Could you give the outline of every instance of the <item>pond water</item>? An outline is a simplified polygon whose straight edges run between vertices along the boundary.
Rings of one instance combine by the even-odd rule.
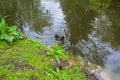
[[[56,41],[54,37],[56,33],[57,34],[64,36],[65,36],[65,41],[63,45],[65,49],[70,51],[92,62],[102,66],[104,67],[102,71],[109,75],[109,77],[113,80],[120,80],[120,28],[120,1],[118,0],[109,0],[105,2],[100,2],[100,5],[97,5],[91,4],[95,2],[90,2],[87,0],[11,0],[7,1],[7,2],[3,0],[4,1],[0,1],[0,16],[6,16],[6,19],[9,24],[15,24],[19,26],[19,30],[26,34],[29,39],[31,39],[39,41],[48,46],[52,46],[56,43],[60,43],[61,42]]]

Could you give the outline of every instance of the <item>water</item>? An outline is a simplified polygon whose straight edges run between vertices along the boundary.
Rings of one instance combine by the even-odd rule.
[[[27,1],[21,0],[11,0],[7,1],[7,2],[3,0],[4,1],[0,1],[0,15],[8,16],[6,19],[9,24],[15,24],[19,26],[19,30],[26,34],[29,39],[37,40],[37,41],[41,42],[46,45],[50,45],[52,46],[57,42],[54,37],[55,34],[57,34],[65,36],[65,41],[64,45],[66,49],[74,53],[74,54],[78,54],[82,57],[92,62],[100,65],[104,67],[102,71],[103,72],[107,74],[111,79],[112,80],[120,80],[120,47],[120,13],[120,1],[116,0],[109,2],[110,1],[105,2],[101,2],[101,5],[93,5],[92,2],[88,2],[88,0],[74,0],[76,1],[70,0],[40,0],[25,0]]]

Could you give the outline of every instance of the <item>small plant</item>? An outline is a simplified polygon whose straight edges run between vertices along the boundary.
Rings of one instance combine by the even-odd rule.
[[[0,24],[0,40],[4,40],[8,42],[8,43],[12,43],[13,41],[23,39],[24,37],[25,36],[21,33],[17,31],[17,26],[8,26],[6,23],[4,18],[2,18]]]
[[[51,57],[55,58],[55,59],[59,64],[61,59],[66,60],[67,58],[67,56],[64,52],[63,48],[62,48],[57,44],[56,44],[53,49],[48,49],[48,50],[47,54],[53,56]]]

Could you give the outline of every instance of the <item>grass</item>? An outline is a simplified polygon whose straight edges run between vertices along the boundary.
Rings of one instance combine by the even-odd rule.
[[[0,80],[85,80],[85,76],[84,75],[81,71],[79,66],[73,58],[73,60],[67,57],[69,56],[63,52],[65,51],[57,44],[55,45],[53,49],[45,47],[45,46],[37,42],[30,40],[20,40],[25,38],[25,36],[21,33],[17,31],[17,26],[8,26],[4,18],[2,18],[0,24]],[[74,65],[70,63],[74,63],[76,65]]]
[[[79,66],[76,64],[73,66],[67,65],[60,69],[59,68],[55,69],[55,65],[53,61],[54,60],[53,57],[49,56],[47,53],[47,48],[43,45],[37,42],[30,40],[19,40],[21,41],[17,41],[10,45],[3,41],[0,41],[0,80],[86,80],[85,76],[84,75],[81,71]],[[69,62],[68,60],[67,62]]]

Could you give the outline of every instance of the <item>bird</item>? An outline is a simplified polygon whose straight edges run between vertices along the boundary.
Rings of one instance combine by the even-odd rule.
[[[65,37],[63,36],[61,36],[57,34],[55,34],[55,39],[58,41],[62,41],[63,42]]]

